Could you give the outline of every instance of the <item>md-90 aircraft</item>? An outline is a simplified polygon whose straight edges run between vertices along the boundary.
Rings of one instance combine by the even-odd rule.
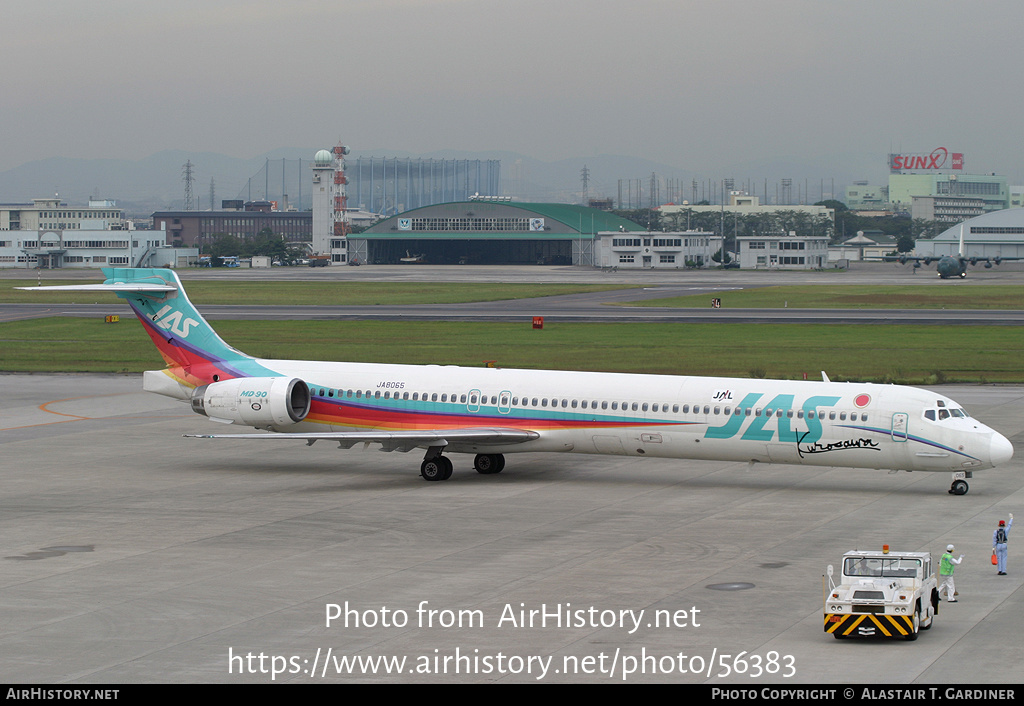
[[[259,359],[227,346],[191,304],[176,273],[168,269],[104,268],[104,284],[22,288],[111,291],[130,304],[167,363],[166,369],[144,372],[143,389],[189,402],[193,411],[214,421],[251,427],[273,433],[186,435],[191,437],[271,440],[334,441],[343,449],[376,442],[385,451],[426,450],[419,472],[428,481],[448,480],[453,467],[447,453],[475,454],[473,467],[482,475],[501,472],[505,454],[520,452],[562,452],[953,473],[950,494],[965,495],[972,473],[1004,463],[1012,457],[1012,444],[1002,435],[973,418],[956,401],[937,393],[904,386],[830,382],[824,374],[821,382],[610,373]]]

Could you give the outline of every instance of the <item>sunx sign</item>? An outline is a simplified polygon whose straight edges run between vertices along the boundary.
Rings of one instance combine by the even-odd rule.
[[[190,330],[194,326],[198,326],[199,322],[192,318],[188,318],[180,311],[173,310],[172,305],[166,305],[150,318],[161,329],[168,330],[177,335],[183,338],[187,338]]]
[[[889,154],[890,172],[934,170],[942,169],[963,170],[963,153],[951,153],[944,147],[938,147],[928,154]]]
[[[723,439],[733,438],[738,435],[744,440],[769,441],[775,439],[785,442],[798,441],[812,444],[820,439],[823,431],[817,410],[822,407],[833,407],[841,398],[837,396],[814,396],[806,399],[802,406],[804,420],[796,420],[806,423],[807,431],[793,429],[791,423],[795,420],[786,413],[794,408],[794,394],[778,394],[767,403],[759,404],[759,400],[763,397],[763,393],[750,393],[745,396],[738,406],[742,413],[736,415],[733,408],[727,408],[728,420],[720,426],[707,428],[704,438]],[[746,411],[755,409],[755,405],[763,410],[759,416],[752,411],[748,417]],[[774,423],[775,428],[766,428],[771,419]],[[816,412],[812,416],[809,412]]]

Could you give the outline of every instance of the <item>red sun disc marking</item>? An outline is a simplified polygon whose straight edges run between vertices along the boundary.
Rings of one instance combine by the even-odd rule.
[[[861,394],[854,399],[854,403],[858,408],[862,408],[867,406],[870,402],[870,396],[866,394]]]

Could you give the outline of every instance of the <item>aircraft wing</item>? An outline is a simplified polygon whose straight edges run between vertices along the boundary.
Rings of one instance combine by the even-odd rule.
[[[189,438],[211,438],[245,440],[303,440],[310,446],[318,440],[335,441],[343,448],[350,448],[358,443],[380,443],[384,451],[400,451],[407,452],[415,448],[471,444],[492,445],[527,442],[539,438],[539,432],[514,428],[454,428],[439,430],[357,431],[296,433],[282,432],[227,434],[184,434]]]

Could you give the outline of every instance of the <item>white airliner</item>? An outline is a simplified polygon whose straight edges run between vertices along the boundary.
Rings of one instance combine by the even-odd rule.
[[[446,453],[475,454],[474,467],[482,475],[501,472],[505,454],[519,452],[567,452],[645,457],[718,460],[953,473],[950,494],[963,495],[974,472],[1006,463],[1013,455],[1012,444],[1002,435],[973,418],[955,401],[935,392],[895,385],[799,381],[584,372],[257,359],[226,345],[193,306],[173,270],[104,268],[104,284],[23,288],[112,291],[131,305],[167,363],[166,369],[144,372],[144,389],[190,402],[194,411],[215,421],[266,430],[251,434],[197,434],[193,437],[271,440],[333,441],[343,448],[376,442],[385,451],[426,450],[419,472],[426,481],[447,480],[453,465]]]

